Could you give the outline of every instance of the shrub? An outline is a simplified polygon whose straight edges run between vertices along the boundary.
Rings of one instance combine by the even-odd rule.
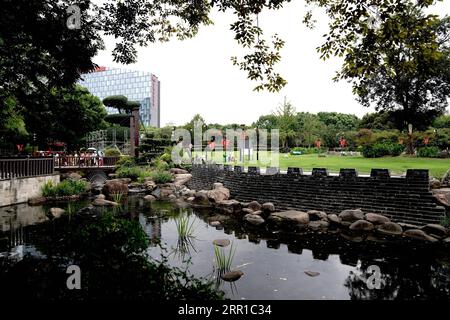
[[[142,172],[142,171],[139,167],[127,166],[122,166],[116,170],[117,177],[120,178],[129,178],[134,181],[135,181],[141,176]]]
[[[167,153],[163,153],[165,154],[161,155],[159,159],[162,161],[167,162],[165,163],[170,163],[171,161],[171,155]]]
[[[166,171],[170,169],[170,167],[168,163],[160,159],[156,159],[151,162],[151,166],[155,168],[158,171]]]
[[[385,142],[383,143],[378,143],[370,144],[363,146],[362,151],[363,156],[367,158],[373,158],[387,156],[397,156],[401,154],[404,150],[404,146],[400,144],[398,144]]]
[[[401,135],[399,131],[397,130],[386,130],[382,131],[377,131],[373,133],[373,139],[375,143],[388,143],[397,144]]]
[[[106,148],[104,151],[105,156],[108,157],[117,157],[121,156],[121,153],[119,149],[117,148]]]
[[[135,163],[134,158],[133,158],[130,156],[121,156],[119,160],[116,163],[116,167],[131,167],[135,165]]]
[[[154,182],[159,184],[160,183],[167,183],[171,181],[172,180],[172,176],[169,172],[165,171],[154,171],[153,173],[152,171],[151,177]]]
[[[41,189],[42,193],[43,196],[46,197],[54,196],[56,195],[55,190],[55,186],[53,182],[54,181],[47,181],[42,187]]]
[[[69,179],[63,181],[56,185],[55,185],[50,181],[45,184],[42,188],[42,192],[43,196],[47,197],[60,196],[80,195],[88,190],[88,183],[84,181],[80,180],[76,181]]]
[[[417,149],[417,156],[421,157],[434,158],[438,157],[439,152],[439,148],[434,146],[429,146],[431,147],[422,147]]]

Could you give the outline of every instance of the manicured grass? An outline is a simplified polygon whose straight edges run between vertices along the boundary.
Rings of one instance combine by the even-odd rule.
[[[326,168],[331,172],[338,172],[342,168],[355,168],[359,173],[368,174],[372,168],[381,168],[390,169],[392,175],[401,175],[405,173],[407,169],[430,169],[430,176],[432,176],[440,179],[450,168],[450,159],[422,158],[404,156],[376,158],[365,158],[361,156],[350,156],[328,155],[325,157],[320,157],[316,154],[300,155],[280,154],[279,159],[279,167],[282,169],[287,169],[287,167],[299,167],[308,172],[313,168]],[[255,160],[250,162],[246,161],[244,165],[267,167],[272,165],[263,162],[258,164]],[[223,160],[218,151],[213,157],[218,163]],[[267,154],[261,150],[260,155],[260,159],[264,159]],[[211,153],[208,153],[208,159],[211,159]],[[240,164],[235,162],[234,164]]]

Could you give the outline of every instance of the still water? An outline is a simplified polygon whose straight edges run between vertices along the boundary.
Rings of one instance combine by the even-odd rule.
[[[122,218],[137,221],[150,241],[147,252],[152,259],[160,260],[163,253],[170,265],[186,269],[195,276],[212,280],[231,299],[450,299],[450,253],[448,247],[412,242],[385,241],[372,237],[364,239],[348,237],[337,232],[320,233],[316,232],[298,233],[261,226],[257,227],[244,224],[235,219],[219,215],[214,212],[175,207],[167,202],[146,203],[138,195],[125,199],[119,209],[105,209]],[[25,290],[33,293],[33,297],[49,298],[54,287],[64,287],[66,279],[65,268],[77,259],[76,255],[86,254],[90,246],[79,248],[72,234],[80,222],[78,211],[90,203],[87,201],[57,205],[68,211],[63,217],[51,221],[46,218],[47,206],[30,207],[26,204],[0,208],[0,279],[10,285],[0,287],[1,295],[8,296],[10,290]],[[232,249],[231,268],[241,270],[244,274],[240,279],[232,283],[221,281],[217,274],[217,265],[213,242],[217,239],[229,239],[231,245],[220,249],[227,257]],[[189,241],[180,241],[178,227],[181,217],[187,217],[188,224],[192,226]],[[115,268],[119,276],[112,277],[109,287],[119,286],[128,264],[118,264]],[[110,254],[107,243],[98,243],[95,252],[106,257]],[[212,218],[222,220],[222,227],[212,227],[209,223]],[[374,275],[368,270],[380,270]],[[128,292],[128,298],[133,300],[133,294]],[[74,245],[76,250],[65,250]]]

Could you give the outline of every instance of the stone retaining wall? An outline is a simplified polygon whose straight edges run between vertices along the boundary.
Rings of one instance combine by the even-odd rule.
[[[8,180],[0,180],[0,207],[20,203],[27,202],[29,198],[35,197],[41,195],[41,188],[46,182],[51,181],[56,184],[60,181],[60,174],[50,174],[52,175],[47,175],[23,178],[15,178]]]
[[[270,168],[265,171],[275,174],[259,174],[259,168],[251,167],[246,170],[242,167],[236,167],[216,165],[195,165],[192,169],[193,177],[188,186],[194,190],[211,189],[214,182],[220,182],[230,189],[231,196],[240,201],[249,201],[256,200],[261,203],[268,202],[273,202],[278,209],[315,210],[322,210],[328,213],[338,213],[343,210],[348,209],[360,208],[365,212],[372,212],[386,215],[393,221],[416,224],[439,223],[445,213],[445,209],[437,205],[429,188],[428,170],[408,170],[405,177],[391,177],[389,171],[385,169],[373,169],[370,176],[361,176],[353,169],[341,169],[339,176],[330,176],[326,169],[319,168],[313,169],[312,174],[306,175],[298,168],[289,168],[287,173],[279,173],[278,168]]]

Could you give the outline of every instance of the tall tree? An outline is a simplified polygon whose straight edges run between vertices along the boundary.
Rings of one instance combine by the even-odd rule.
[[[335,1],[326,1],[329,14],[333,18],[326,43],[319,49],[325,59],[332,54],[344,55],[344,63],[336,79],[345,79],[353,82],[353,90],[362,104],[366,106],[374,105],[377,110],[390,111],[398,128],[403,129],[411,122],[415,128],[423,129],[427,127],[433,119],[444,111],[448,104],[450,93],[450,17],[440,18],[434,15],[426,15],[423,10],[435,1],[410,0],[388,1],[356,1],[351,5],[346,1]],[[347,30],[342,29],[347,24]]]
[[[24,116],[28,132],[36,134],[36,139],[39,145],[43,147],[50,141],[61,141],[65,142],[70,150],[79,147],[88,132],[103,128],[105,127],[104,118],[106,115],[106,111],[100,100],[88,92],[86,88],[77,85],[68,88],[60,89],[50,89],[51,95],[47,103],[28,108],[24,111]]]
[[[277,129],[279,129],[280,139],[280,144],[283,148],[287,149],[289,146],[289,141],[296,137],[297,131],[297,126],[298,124],[296,120],[296,110],[292,103],[285,98],[283,104],[280,105],[273,113],[277,120]]]
[[[0,117],[0,138],[24,136],[29,125],[23,121],[25,112],[29,115],[34,110],[41,114],[40,106],[49,104],[54,98],[52,88],[60,89],[72,86],[79,78],[81,73],[91,70],[96,66],[91,60],[102,47],[102,43],[94,21],[88,10],[92,6],[89,0],[74,1],[70,0],[3,0],[1,4],[2,8],[2,17],[0,21]],[[68,15],[66,11],[67,7],[76,2],[83,12],[81,18],[82,29],[69,29],[66,25]],[[29,126],[39,126],[44,129],[48,123],[44,117],[42,123],[30,123]],[[37,114],[36,119],[41,115]]]

